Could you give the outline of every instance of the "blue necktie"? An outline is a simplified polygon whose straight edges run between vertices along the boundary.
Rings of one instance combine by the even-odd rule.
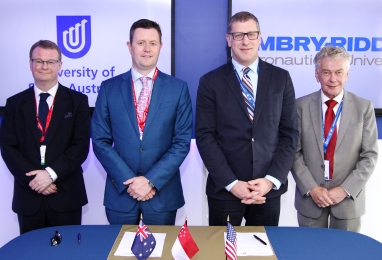
[[[39,107],[38,112],[39,120],[41,123],[44,130],[45,130],[46,120],[49,108],[47,101],[46,102],[47,98],[51,95],[48,93],[41,93],[40,96]]]
[[[243,92],[244,99],[247,107],[248,112],[251,122],[253,121],[254,109],[254,103],[253,105],[250,99],[254,100],[253,99],[254,97],[253,92],[253,88],[252,86],[250,76],[249,78],[248,73],[251,69],[248,67],[247,67],[243,69],[243,75],[242,82],[245,84],[243,84],[247,91],[247,93]]]

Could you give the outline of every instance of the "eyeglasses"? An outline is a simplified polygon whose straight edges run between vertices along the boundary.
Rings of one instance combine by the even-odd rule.
[[[246,34],[249,40],[254,40],[258,39],[260,31],[252,31],[254,32],[249,32],[245,33],[241,32],[227,33],[231,35],[233,39],[238,41],[243,40]]]
[[[60,60],[49,60],[45,61],[40,59],[31,59],[32,62],[37,66],[42,66],[46,63],[49,66],[53,66],[58,63],[60,63]]]

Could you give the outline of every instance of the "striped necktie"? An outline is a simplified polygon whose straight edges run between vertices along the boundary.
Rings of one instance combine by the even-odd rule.
[[[243,86],[246,88],[241,90],[247,107],[248,112],[251,122],[253,121],[254,109],[254,105],[253,98],[254,100],[253,89],[250,77],[249,78],[248,73],[251,69],[248,67],[247,67],[243,69],[243,79],[242,77]]]

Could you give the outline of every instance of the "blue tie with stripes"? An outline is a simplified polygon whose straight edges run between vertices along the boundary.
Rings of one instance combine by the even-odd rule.
[[[243,95],[247,108],[249,116],[251,121],[253,121],[254,109],[254,104],[250,101],[254,99],[253,90],[250,77],[249,78],[248,73],[251,69],[248,67],[247,67],[243,69],[243,76],[242,80],[243,84],[247,91],[247,93],[246,93],[243,91],[242,90]]]

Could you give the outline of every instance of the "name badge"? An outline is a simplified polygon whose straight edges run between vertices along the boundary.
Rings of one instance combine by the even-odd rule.
[[[41,145],[40,147],[40,151],[41,165],[45,165],[45,157],[46,149],[46,145]]]
[[[324,168],[325,166],[324,175],[324,179],[327,180],[332,180],[330,179],[329,170],[330,172],[329,167],[329,160],[324,160]]]

